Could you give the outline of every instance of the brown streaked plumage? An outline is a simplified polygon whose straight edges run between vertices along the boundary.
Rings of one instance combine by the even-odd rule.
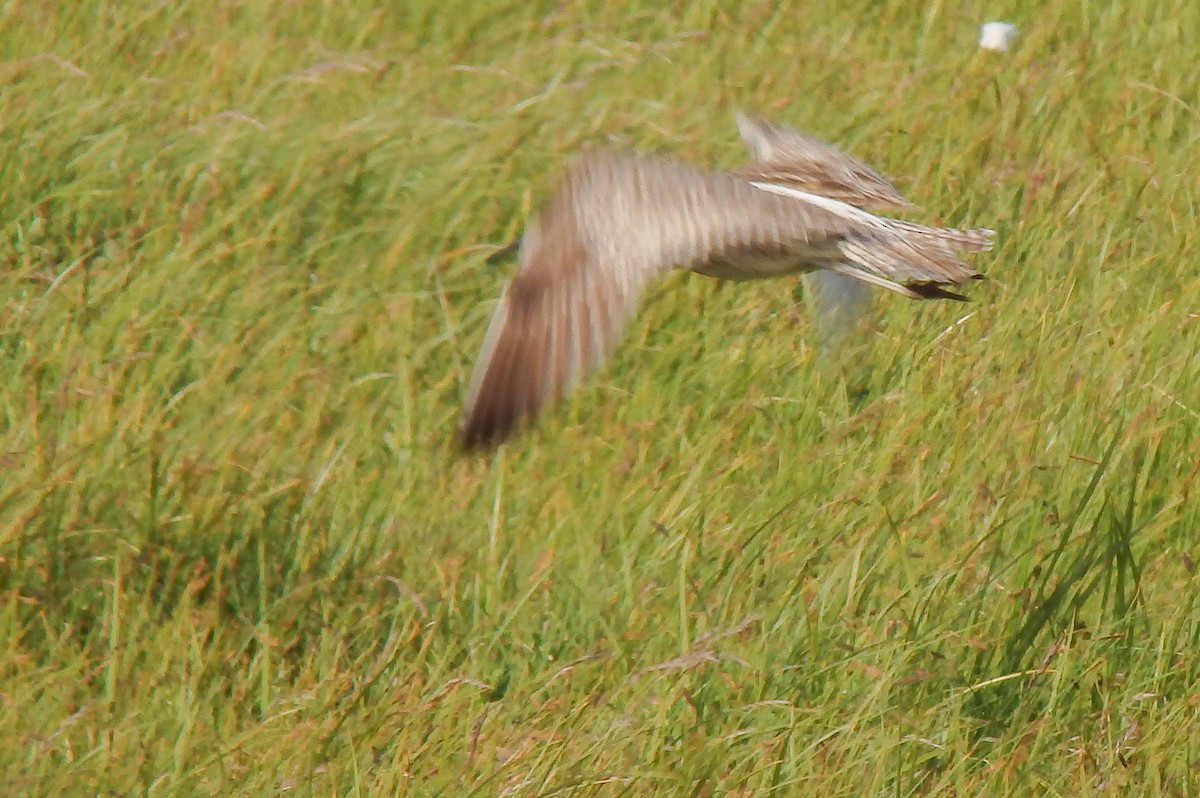
[[[676,268],[731,280],[755,279],[824,269],[916,298],[963,298],[945,288],[980,277],[956,253],[989,249],[991,231],[931,228],[876,216],[855,206],[859,203],[906,202],[885,179],[830,146],[801,136],[809,150],[793,157],[792,172],[807,171],[812,176],[801,182],[776,180],[764,173],[710,173],[664,158],[612,153],[590,153],[569,169],[539,217],[531,222],[520,244],[518,273],[504,290],[487,331],[469,389],[461,425],[462,442],[469,448],[493,447],[558,399],[583,375],[599,366],[612,350],[648,282]],[[755,155],[779,152],[770,135],[800,134],[771,126],[763,137],[746,139]],[[843,201],[814,193],[836,184]],[[787,168],[786,157],[771,156],[767,162]]]
[[[753,160],[752,164],[735,170],[733,174],[752,180],[791,187],[863,208],[879,210],[909,210],[916,207],[900,194],[893,184],[869,167],[830,144],[790,128],[744,113],[735,115],[738,130]]]

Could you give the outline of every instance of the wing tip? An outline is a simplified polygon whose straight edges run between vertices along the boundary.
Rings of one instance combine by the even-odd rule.
[[[944,284],[934,283],[908,283],[904,286],[911,292],[910,297],[918,299],[947,299],[962,302],[970,302],[969,297],[947,289]]]
[[[460,425],[457,431],[455,443],[459,451],[465,455],[477,455],[484,454],[494,451],[511,436],[511,430],[502,430],[497,427],[468,422]]]
[[[458,446],[466,453],[491,451],[513,436],[535,416],[539,409],[536,402],[518,387],[513,384],[513,374],[499,374],[489,371],[472,402],[464,409],[457,431]]]

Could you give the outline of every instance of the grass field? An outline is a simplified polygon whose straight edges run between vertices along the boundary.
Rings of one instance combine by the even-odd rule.
[[[13,2],[0,5],[0,347],[0,795],[824,796],[1200,794],[1200,269],[1199,4],[1049,0],[1033,13],[1023,3],[769,2],[677,4],[675,12],[637,1],[114,3]],[[486,255],[518,233],[573,152],[606,141],[725,169],[745,160],[731,113],[746,108],[839,142],[890,176],[921,208],[914,221],[996,228],[971,305],[880,298],[870,338],[840,369],[820,357],[800,281],[729,284],[679,274],[654,287],[612,364],[530,433],[489,457],[461,457],[452,440],[463,391],[494,300],[512,267],[485,265]],[[976,49],[979,22],[1014,20],[1022,34],[1007,55]]]

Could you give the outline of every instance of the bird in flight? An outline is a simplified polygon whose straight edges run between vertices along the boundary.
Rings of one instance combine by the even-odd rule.
[[[493,449],[559,399],[582,377],[606,361],[648,283],[672,270],[684,269],[719,279],[746,280],[823,271],[837,280],[875,285],[915,299],[965,299],[950,288],[981,277],[959,255],[991,249],[992,230],[928,227],[874,214],[866,209],[899,210],[913,207],[886,178],[830,144],[758,118],[738,114],[737,125],[753,162],[730,172],[709,172],[663,157],[596,151],[584,155],[565,173],[548,203],[528,226],[519,244],[517,274],[504,288],[489,325],[469,386],[460,426],[461,441],[467,449]]]

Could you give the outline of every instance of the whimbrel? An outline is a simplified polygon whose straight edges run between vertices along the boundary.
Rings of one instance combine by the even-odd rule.
[[[947,289],[980,277],[957,253],[990,250],[992,230],[928,227],[872,214],[865,208],[896,209],[912,207],[886,179],[832,145],[760,119],[739,115],[737,124],[754,160],[751,164],[728,173],[707,172],[670,159],[627,153],[590,152],[569,168],[547,204],[520,241],[517,274],[504,289],[487,331],[470,384],[461,423],[462,443],[468,448],[493,448],[561,397],[585,374],[596,369],[610,353],[649,281],[678,268],[728,280],[748,280],[823,270],[919,299],[964,297]]]

